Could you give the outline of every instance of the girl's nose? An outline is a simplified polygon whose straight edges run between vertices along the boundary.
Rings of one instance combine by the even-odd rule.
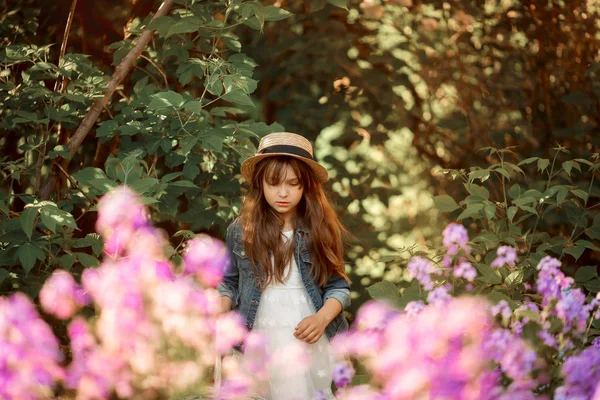
[[[282,185],[279,190],[279,196],[282,197],[286,197],[288,193],[286,188],[285,185]]]

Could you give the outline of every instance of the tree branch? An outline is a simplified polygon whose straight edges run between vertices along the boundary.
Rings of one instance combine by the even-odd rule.
[[[117,87],[132,68],[136,61],[142,53],[154,34],[154,30],[146,30],[140,36],[137,43],[123,59],[116,68],[110,80],[107,84],[105,91],[105,96],[95,101],[75,132],[67,143],[72,158],[75,155],[81,144],[97,120],[102,111],[112,96]],[[45,200],[50,198],[53,190],[56,179],[56,174],[51,174],[41,193],[41,198]],[[153,20],[168,13],[173,4],[174,0],[164,0],[153,18]],[[61,165],[66,170],[70,160],[64,160]]]
[[[49,129],[45,129],[42,134],[42,144],[38,156],[36,168],[36,174],[35,193],[39,194],[41,183],[41,175],[47,148],[47,143],[49,135]],[[57,65],[59,65],[61,60],[64,56],[66,49],[69,35],[77,2],[79,0],[72,0],[71,8],[69,12],[64,32],[60,51]],[[55,84],[54,91],[58,89],[60,93],[66,88],[66,78],[63,76],[62,78],[57,80]],[[62,123],[60,121],[57,129],[57,137],[60,137]]]

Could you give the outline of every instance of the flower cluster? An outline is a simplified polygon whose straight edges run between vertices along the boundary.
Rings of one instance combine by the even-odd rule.
[[[120,398],[170,396],[192,390],[206,392],[206,379],[217,359],[245,341],[248,334],[241,317],[235,313],[220,313],[220,297],[215,288],[222,279],[224,269],[228,267],[228,254],[223,243],[202,234],[189,242],[184,256],[185,272],[181,277],[174,277],[171,264],[163,253],[167,243],[163,234],[150,225],[147,212],[137,195],[127,187],[119,187],[99,201],[97,228],[104,238],[106,253],[110,256],[98,268],[84,270],[80,287],[67,272],[57,271],[49,279],[40,293],[41,303],[45,311],[63,319],[71,318],[68,328],[73,360],[64,371],[64,386],[75,391],[77,399],[107,399],[115,394]],[[238,362],[230,382],[227,376],[222,387],[235,388],[235,397],[242,398],[265,378],[256,365],[243,365]],[[253,336],[245,346],[258,357],[264,352],[259,339]],[[76,314],[87,303],[96,309],[96,317],[88,320]],[[38,375],[30,372],[33,378],[49,385],[57,374],[44,374],[41,369]],[[54,348],[49,345],[46,354]]]
[[[562,322],[563,328],[563,333],[573,332],[576,336],[584,333],[586,329],[587,323],[593,311],[598,309],[600,302],[597,298],[587,304],[585,294],[578,288],[574,287],[574,283],[573,278],[567,277],[560,269],[560,261],[547,255],[538,263],[537,270],[539,271],[536,283],[536,290],[542,297],[542,306],[545,306],[542,316],[544,321],[553,316],[556,317]],[[562,344],[567,348],[573,346],[568,340]]]
[[[580,353],[570,357],[566,360],[561,369],[562,374],[564,378],[564,384],[555,390],[555,400],[582,399],[600,399],[600,337],[594,341],[592,346],[585,349]]]
[[[490,266],[496,268],[500,268],[506,265],[513,268],[518,260],[517,256],[517,252],[515,248],[510,246],[500,246],[497,250],[497,259],[493,260]]]
[[[28,399],[50,398],[56,382],[64,377],[64,372],[59,365],[63,357],[60,351],[58,341],[54,336],[49,326],[41,319],[32,303],[24,294],[17,293],[7,297],[0,297],[0,382],[0,399]]]
[[[369,303],[359,310],[353,329],[335,338],[333,344],[337,356],[343,359],[352,358],[361,361],[373,377],[370,385],[342,389],[338,394],[339,399],[382,398],[399,400],[421,398],[490,399],[498,399],[510,393],[522,390],[537,362],[536,354],[522,340],[510,336],[508,332],[496,327],[486,301],[475,297],[460,297],[432,303],[415,313],[394,311],[384,304],[376,302]],[[515,380],[514,386],[504,389],[500,386],[500,379],[493,370],[494,363],[502,364],[502,372]],[[345,385],[349,376],[345,364],[341,364],[336,377]],[[506,337],[501,337],[502,332],[506,332]],[[362,393],[371,393],[364,398]]]

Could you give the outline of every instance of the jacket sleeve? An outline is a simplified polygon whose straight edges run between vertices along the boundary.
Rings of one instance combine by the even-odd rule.
[[[217,290],[221,296],[226,296],[232,299],[232,309],[236,308],[238,304],[239,271],[238,269],[236,256],[233,251],[234,239],[234,229],[232,223],[227,229],[226,240],[226,247],[228,251],[230,259],[229,267],[224,274],[223,281],[218,285]]]
[[[343,277],[338,274],[334,274],[330,278],[324,287],[323,298],[323,302],[330,298],[334,298],[340,302],[344,310],[350,306],[350,287],[347,281]]]

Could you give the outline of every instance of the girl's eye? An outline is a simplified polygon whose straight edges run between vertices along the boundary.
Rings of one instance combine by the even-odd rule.
[[[289,185],[295,187],[299,185],[299,182],[293,182],[289,183]]]

